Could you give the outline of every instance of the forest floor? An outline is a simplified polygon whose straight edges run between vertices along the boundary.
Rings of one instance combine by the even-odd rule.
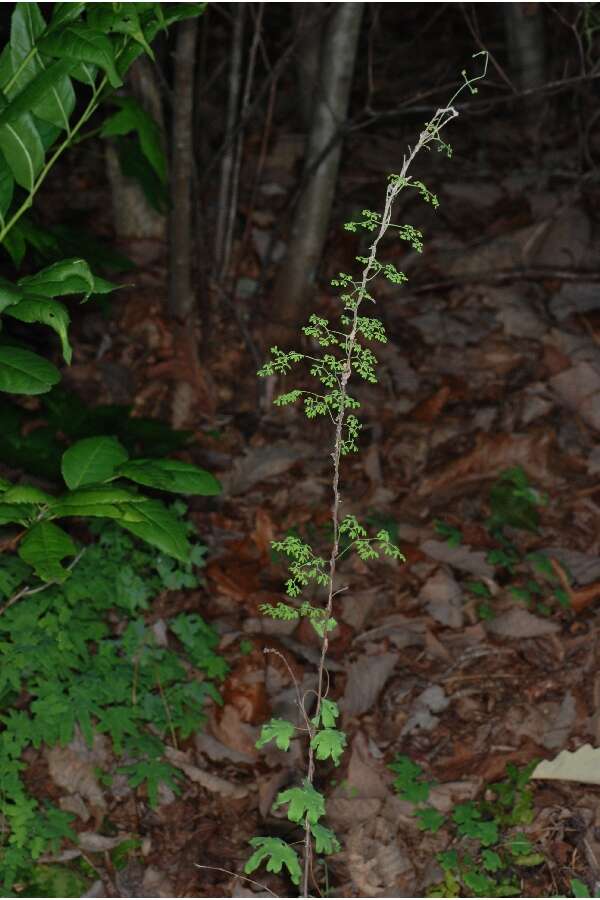
[[[423,896],[446,877],[436,854],[458,850],[454,876],[473,897],[490,885],[467,876],[473,871],[530,897],[569,894],[571,878],[583,880],[592,891],[600,875],[600,806],[597,786],[567,781],[513,781],[504,807],[489,785],[504,780],[509,763],[518,768],[600,740],[600,628],[595,600],[600,600],[600,293],[597,275],[598,187],[589,180],[585,191],[570,146],[570,121],[546,138],[495,106],[484,127],[459,120],[451,137],[455,158],[433,154],[419,161],[414,172],[440,197],[439,212],[403,197],[396,217],[425,231],[425,252],[421,258],[388,241],[381,255],[411,276],[405,288],[385,283],[375,292],[390,342],[378,350],[380,384],[355,387],[364,424],[360,452],[342,462],[343,509],[374,529],[387,528],[405,555],[406,562],[344,560],[339,572],[340,595],[328,669],[330,697],[340,701],[349,747],[338,770],[324,764],[318,777],[342,851],[317,870],[320,890],[330,896]],[[326,555],[331,498],[330,431],[323,422],[308,424],[299,408],[269,408],[269,392],[286,390],[286,382],[257,384],[253,354],[228,307],[214,309],[203,361],[216,398],[216,413],[196,417],[184,456],[215,473],[224,486],[221,497],[191,503],[191,514],[209,551],[201,589],[164,598],[149,616],[195,610],[217,629],[231,670],[223,685],[223,705],[210,705],[206,730],[179,746],[188,763],[216,777],[213,791],[188,781],[180,798],[164,792],[153,811],[139,793],[107,800],[112,826],[146,841],[143,853],[95,887],[96,896],[269,896],[257,886],[235,878],[249,857],[248,839],[257,834],[301,837],[271,803],[304,770],[300,742],[288,753],[254,748],[263,721],[294,710],[294,678],[306,692],[314,687],[318,644],[310,626],[262,619],[258,606],[282,598],[285,571],[269,542],[294,530]],[[75,362],[65,379],[86,400],[132,403],[138,415],[172,415],[169,397],[179,364],[161,310],[167,281],[163,255],[131,274],[108,324],[92,311],[75,324]],[[347,143],[324,269],[312,311],[333,316],[336,302],[326,283],[338,270],[352,271],[358,240],[337,228],[362,207],[380,208],[387,177],[415,132],[409,123],[351,136]],[[287,190],[301,152],[300,136],[279,127],[273,137],[250,225],[250,243],[239,263],[235,302],[248,311],[247,328],[262,353],[261,331],[276,297],[255,296],[281,193]],[[389,766],[400,754],[411,758],[434,785],[426,802],[447,817],[437,832],[424,831]],[[499,867],[451,815],[458,804],[489,801],[482,815],[500,828]],[[293,889],[283,877],[258,871],[256,881],[282,897]],[[507,857],[512,839],[524,834],[532,847]],[[99,330],[107,335],[99,355]]]

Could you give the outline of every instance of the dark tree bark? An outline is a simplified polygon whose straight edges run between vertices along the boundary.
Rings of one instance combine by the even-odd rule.
[[[171,182],[171,213],[169,225],[170,250],[169,310],[172,316],[183,323],[195,312],[195,298],[192,286],[192,183],[193,161],[193,105],[195,54],[198,26],[198,18],[191,18],[179,23],[175,54],[175,70],[172,135]]]
[[[509,61],[510,68],[516,82],[521,90],[541,88],[545,81],[545,48],[543,18],[543,4],[536,2],[516,2],[503,4]]]
[[[207,376],[200,364],[197,332],[198,311],[193,282],[193,257],[194,251],[192,206],[194,77],[195,57],[198,29],[198,18],[191,18],[179,23],[176,43],[172,132],[171,174],[170,181],[171,203],[169,226],[169,277],[168,310],[172,319],[176,352],[180,365],[174,393],[171,420],[176,428],[190,423],[192,408],[197,405],[210,414],[214,409],[214,394],[207,382]]]
[[[166,217],[150,205],[138,181],[123,174],[114,142],[110,139],[105,142],[105,156],[107,175],[110,183],[115,232],[118,240],[126,244],[126,251],[131,258],[140,265],[146,264],[162,254],[166,240]],[[148,58],[142,56],[133,64],[126,77],[127,87],[138,102],[155,119],[164,135],[164,117],[159,87],[153,66]]]
[[[295,33],[302,35],[294,55],[296,74],[298,98],[298,104],[306,132],[310,132],[314,103],[318,85],[323,34],[320,25],[323,18],[325,4],[321,2],[292,4],[292,14]]]
[[[346,119],[359,31],[364,3],[343,2],[334,4],[322,43],[320,71],[314,104],[305,163],[307,172],[311,173],[295,211],[287,254],[276,279],[275,290],[278,321],[268,329],[268,337],[285,344],[293,338],[304,308],[308,304],[321,258],[329,222],[342,148],[340,133]]]

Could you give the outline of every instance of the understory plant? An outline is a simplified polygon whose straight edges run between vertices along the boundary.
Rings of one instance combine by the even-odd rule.
[[[160,500],[157,494],[216,495],[221,487],[211,474],[184,461],[139,451],[158,431],[148,422],[131,423],[121,410],[105,408],[96,414],[52,391],[61,379],[57,364],[34,349],[35,327],[46,326],[55,336],[64,364],[71,364],[69,298],[85,301],[113,293],[117,286],[96,275],[82,257],[56,258],[56,231],[49,238],[30,216],[40,191],[55,164],[91,130],[101,128],[104,105],[117,107],[102,131],[103,136],[136,134],[143,154],[159,182],[166,182],[166,164],[155,127],[133,102],[117,94],[132,63],[143,53],[153,58],[152,41],[176,22],[203,13],[202,3],[54,3],[51,8],[30,2],[14,4],[8,40],[0,53],[0,246],[7,253],[4,272],[12,264],[12,276],[0,278],[0,390],[7,398],[2,410],[2,463],[46,477],[42,485],[6,468],[0,482],[0,729],[0,875],[6,892],[17,878],[34,885],[31,867],[41,855],[58,850],[63,839],[74,837],[67,812],[41,805],[28,792],[22,777],[27,751],[69,743],[77,729],[90,746],[96,735],[108,735],[130,784],[145,789],[152,805],[162,781],[177,789],[175,772],[164,760],[164,738],[174,744],[201,724],[205,697],[218,698],[212,682],[224,675],[224,662],[214,653],[217,637],[199,615],[179,616],[167,622],[161,639],[144,624],[142,614],[155,592],[195,585],[194,565],[202,561],[202,549],[191,537],[180,507]],[[32,246],[41,256],[49,247],[53,262],[38,270],[26,253]],[[28,412],[38,413],[38,423],[26,422]]]
[[[511,764],[507,766],[505,779],[489,785],[483,800],[456,804],[449,814],[444,815],[428,802],[434,783],[424,778],[422,769],[407,756],[397,755],[389,767],[395,775],[394,786],[402,799],[414,804],[419,827],[423,832],[435,833],[443,828],[450,832],[450,848],[437,854],[437,861],[443,873],[442,880],[428,889],[427,895],[434,897],[512,897],[521,895],[521,871],[542,865],[546,858],[535,849],[528,837],[519,828],[530,825],[534,817],[533,794],[528,785],[530,776],[537,763],[535,760],[521,770]]]
[[[500,580],[506,585],[509,594],[531,611],[541,615],[549,615],[557,605],[561,608],[570,608],[569,596],[547,556],[536,551],[522,553],[518,546],[518,533],[523,530],[537,535],[539,528],[539,509],[548,503],[548,497],[530,484],[526,473],[519,465],[505,470],[491,487],[489,498],[490,514],[485,523],[485,527],[493,546],[486,555],[486,561],[498,571]],[[488,585],[482,580],[466,582],[465,588],[480,600],[477,610],[480,619],[490,619],[494,617],[493,595]],[[435,522],[436,531],[453,547],[458,547],[464,538],[460,529],[441,520]]]
[[[331,284],[340,291],[340,322],[333,324],[322,316],[312,314],[302,332],[316,350],[309,353],[272,347],[270,359],[257,374],[264,376],[285,376],[300,362],[306,363],[311,377],[317,382],[317,390],[296,388],[279,395],[274,402],[279,406],[301,402],[308,420],[323,416],[333,423],[332,470],[331,550],[328,559],[317,554],[310,545],[294,534],[273,542],[273,549],[287,557],[290,571],[285,590],[290,601],[262,605],[264,615],[283,620],[308,619],[322,642],[315,689],[303,697],[298,689],[299,723],[277,718],[263,725],[258,748],[272,741],[285,752],[297,736],[304,735],[308,744],[306,775],[296,784],[279,793],[274,807],[286,806],[289,821],[303,830],[302,861],[293,845],[276,836],[255,836],[250,842],[254,851],[246,864],[245,873],[251,873],[264,863],[268,871],[280,873],[284,867],[295,885],[301,886],[302,896],[307,897],[314,870],[314,854],[333,854],[341,849],[335,834],[322,822],[326,814],[325,796],[317,788],[317,762],[339,765],[348,738],[338,726],[339,706],[328,694],[331,682],[326,666],[330,634],[336,628],[335,607],[339,596],[346,588],[337,584],[336,572],[341,557],[353,549],[362,560],[377,559],[381,553],[402,561],[401,551],[392,543],[389,532],[382,528],[372,537],[354,515],[342,515],[340,477],[341,457],[358,451],[361,424],[355,412],[361,406],[349,389],[353,375],[370,384],[377,383],[376,357],[370,345],[388,341],[382,321],[365,312],[375,301],[369,290],[371,282],[380,275],[399,286],[408,279],[393,263],[377,260],[378,247],[389,230],[419,253],[422,249],[422,233],[412,225],[392,223],[393,206],[401,190],[414,190],[428,203],[437,208],[438,199],[423,183],[408,173],[421,150],[435,148],[450,155],[451,149],[440,135],[447,124],[459,114],[453,103],[464,88],[476,93],[475,82],[484,76],[488,56],[484,53],[484,73],[470,78],[463,72],[463,83],[446,107],[439,109],[423,129],[414,147],[405,155],[399,173],[390,175],[382,213],[364,209],[359,219],[345,224],[348,232],[364,231],[373,236],[368,255],[355,257],[363,269],[358,278],[341,271]],[[324,590],[324,602],[316,604],[301,596],[308,587]]]
[[[22,781],[24,751],[65,745],[79,734],[91,749],[96,735],[107,735],[112,749],[110,770],[96,774],[109,786],[114,775],[124,774],[132,787],[143,789],[151,807],[156,805],[161,783],[180,793],[180,773],[164,759],[165,743],[175,746],[203,725],[206,699],[221,700],[215,684],[226,675],[227,665],[215,650],[219,638],[198,614],[180,614],[164,620],[160,631],[145,624],[144,614],[155,597],[166,590],[192,589],[198,585],[197,569],[206,551],[184,518],[186,505],[178,503],[172,513],[192,536],[190,559],[185,564],[127,535],[114,523],[97,523],[92,528],[96,540],[81,549],[81,558],[66,581],[26,592],[35,577],[31,567],[15,555],[0,556],[0,645],[3,651],[0,678],[0,812],[4,824],[0,858],[0,879],[7,890],[16,882],[23,884],[37,877],[34,864],[41,854],[58,850],[63,839],[77,840],[72,827],[73,815],[47,803],[41,807]]]

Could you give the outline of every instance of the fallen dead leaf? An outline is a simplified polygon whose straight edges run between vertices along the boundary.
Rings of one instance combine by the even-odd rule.
[[[477,435],[475,447],[470,453],[446,465],[435,474],[423,480],[417,488],[418,496],[441,495],[445,492],[461,493],[467,483],[497,476],[503,471],[513,466],[521,466],[529,475],[533,481],[538,483],[550,481],[549,462],[549,454],[554,442],[554,434],[548,430],[539,428],[525,434],[493,434],[481,433]]]
[[[347,716],[360,715],[370,710],[376,701],[379,694],[393,670],[399,658],[398,653],[385,653],[375,656],[362,656],[348,667],[348,678],[344,695],[340,703],[340,707]]]
[[[192,764],[185,753],[168,746],[165,749],[165,756],[172,765],[180,769],[193,782],[201,785],[204,789],[228,799],[242,799],[248,795],[248,789],[242,785],[237,785],[206,771]]]
[[[530,777],[534,779],[570,781],[600,785],[600,748],[594,748],[589,744],[585,744],[574,752],[564,750],[552,760],[544,760],[537,765]]]

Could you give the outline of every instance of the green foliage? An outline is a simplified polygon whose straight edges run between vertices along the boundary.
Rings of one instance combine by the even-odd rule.
[[[51,807],[42,811],[21,782],[22,756],[27,747],[68,743],[78,727],[90,745],[96,732],[109,735],[116,755],[126,754],[127,762],[118,766],[134,787],[144,786],[151,806],[156,804],[161,781],[178,792],[178,773],[163,759],[165,737],[184,739],[203,725],[205,701],[220,699],[211,679],[223,677],[228,667],[216,651],[218,636],[197,614],[182,614],[166,622],[175,650],[158,643],[141,615],[158,593],[183,581],[188,588],[199,583],[192,564],[175,562],[147,546],[138,544],[114,523],[102,522],[90,527],[97,539],[84,552],[67,580],[30,597],[26,595],[0,615],[0,813],[8,824],[0,851],[0,877],[8,888],[20,873],[28,873],[34,860],[66,839],[77,840],[70,826],[72,816]],[[31,568],[22,558],[0,556],[0,595],[6,600],[23,586],[36,583]],[[19,695],[28,698],[25,706],[16,710],[13,703]],[[204,681],[194,676],[194,671],[203,673]],[[172,512],[180,521],[181,508]],[[202,552],[193,555],[201,564]]]
[[[323,795],[314,789],[311,783],[305,779],[301,787],[294,787],[279,793],[277,799],[273,805],[274,809],[283,804],[288,804],[288,817],[292,822],[299,823],[307,819],[309,823],[316,824],[325,813],[325,803]]]
[[[282,719],[272,719],[262,726],[260,737],[255,746],[259,749],[274,740],[278,749],[285,751],[289,750],[291,740],[294,736],[296,730],[292,723]]]
[[[515,544],[514,532],[519,529],[537,533],[539,528],[539,508],[548,503],[548,498],[530,485],[525,471],[520,467],[514,467],[503,472],[491,489],[489,501],[491,514],[484,523],[495,546],[486,554],[486,561],[511,577],[506,588],[512,596],[540,615],[549,615],[556,604],[563,608],[569,608],[569,599],[566,590],[561,586],[549,558],[540,553],[534,552],[523,555]],[[466,589],[482,600],[478,607],[478,613],[481,619],[490,619],[494,617],[493,597],[488,585],[482,581],[472,581],[465,584]],[[462,533],[456,528],[437,519],[434,524],[436,531],[452,547],[458,546],[462,540]]]
[[[244,870],[245,874],[251,874],[265,861],[267,871],[279,874],[285,865],[293,884],[299,885],[301,876],[300,862],[297,854],[289,845],[279,838],[267,837],[254,837],[248,842],[256,849],[245,864]]]
[[[534,849],[527,836],[514,828],[529,825],[533,819],[533,795],[528,783],[537,760],[520,769],[509,763],[504,781],[488,785],[485,800],[457,804],[447,819],[427,802],[433,783],[424,779],[421,767],[405,756],[398,755],[389,766],[396,776],[394,786],[403,799],[415,805],[415,815],[422,830],[435,833],[444,826],[453,833],[455,848],[437,855],[444,874],[444,880],[429,891],[428,896],[455,897],[470,895],[478,897],[520,896],[519,870],[544,864],[544,857]]]
[[[366,529],[353,514],[340,519],[339,481],[341,457],[357,451],[361,424],[354,411],[360,408],[360,402],[349,394],[348,385],[354,375],[371,385],[377,383],[377,358],[368,343],[384,343],[388,340],[381,320],[361,314],[362,304],[375,302],[366,285],[379,275],[400,286],[407,278],[392,262],[380,263],[376,257],[379,241],[390,228],[419,253],[423,249],[421,231],[409,225],[394,225],[391,221],[394,200],[403,188],[415,188],[424,200],[437,207],[437,198],[419,181],[408,176],[408,168],[419,151],[431,145],[450,153],[450,147],[440,138],[441,129],[458,114],[451,104],[465,87],[474,92],[474,83],[481,75],[469,80],[463,71],[463,84],[447,106],[438,110],[419,136],[417,144],[404,159],[401,174],[390,175],[383,214],[363,209],[362,218],[345,224],[346,230],[376,232],[369,248],[371,255],[355,257],[364,268],[357,278],[343,271],[330,283],[339,290],[339,327],[323,316],[312,314],[302,330],[310,345],[310,353],[271,347],[271,357],[258,372],[260,377],[287,376],[297,364],[304,362],[316,389],[294,388],[279,395],[274,402],[280,406],[302,402],[307,419],[326,416],[334,426],[332,488],[331,548],[328,560],[318,554],[298,533],[289,533],[284,539],[272,542],[273,551],[287,557],[289,573],[285,593],[294,601],[309,587],[326,589],[327,599],[320,607],[305,599],[298,606],[283,602],[263,604],[260,608],[265,615],[288,622],[307,617],[322,641],[315,714],[311,719],[302,699],[299,703],[306,727],[309,746],[308,776],[302,783],[279,794],[275,807],[287,802],[289,821],[304,825],[305,841],[303,896],[308,896],[313,841],[318,853],[338,852],[339,844],[332,833],[317,822],[325,813],[325,798],[313,788],[315,761],[329,761],[338,766],[347,741],[345,733],[335,727],[339,711],[337,705],[325,697],[327,636],[336,626],[334,611],[334,578],[339,560],[352,549],[362,561],[378,558],[381,553],[401,561],[405,559],[384,526],[370,539]],[[257,848],[244,869],[249,873],[265,860],[268,870],[279,872],[285,863],[294,882],[299,883],[301,873],[296,853],[280,839],[256,837],[250,843]],[[278,719],[264,725],[257,747],[275,740],[280,750],[288,749],[296,726]],[[429,787],[415,780],[421,773],[400,759],[397,774],[405,793],[427,799]],[[433,811],[423,811],[419,823],[426,829],[437,830],[442,825]]]

